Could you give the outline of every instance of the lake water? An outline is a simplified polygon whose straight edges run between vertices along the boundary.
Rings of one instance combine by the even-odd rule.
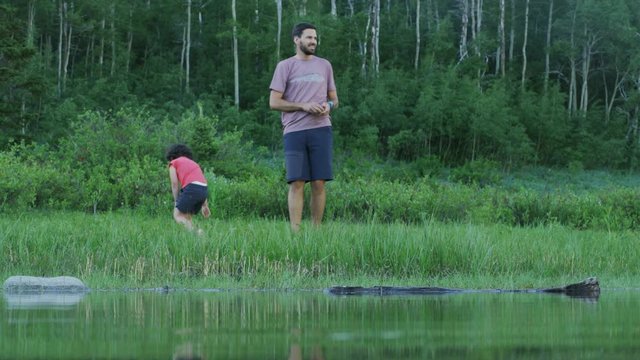
[[[1,296],[0,359],[462,359],[619,359],[636,358],[640,352],[640,292],[603,290],[598,300],[587,300],[547,294],[457,294],[433,296],[361,296],[341,297],[324,294],[320,291],[178,291],[166,293],[146,292],[91,292],[84,295],[57,297]]]

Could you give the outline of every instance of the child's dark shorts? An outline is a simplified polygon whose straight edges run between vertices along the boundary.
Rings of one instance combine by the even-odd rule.
[[[201,209],[208,196],[208,190],[207,186],[200,185],[192,183],[181,189],[180,193],[176,202],[176,207],[180,212],[184,213],[193,214],[197,214]]]
[[[331,126],[291,132],[284,135],[284,147],[286,170],[286,181],[289,183],[302,180],[306,182],[316,180],[324,180],[328,181],[333,179],[332,162],[333,152],[332,154],[333,143],[332,128]]]

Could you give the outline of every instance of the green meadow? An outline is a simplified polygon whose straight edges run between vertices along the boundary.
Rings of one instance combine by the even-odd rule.
[[[336,147],[335,180],[327,184],[327,205],[323,227],[315,229],[307,224],[298,235],[289,233],[282,152],[263,149],[243,140],[242,133],[218,133],[219,118],[191,112],[176,121],[160,120],[143,110],[124,108],[113,113],[87,112],[57,145],[16,143],[0,154],[0,275],[56,276],[77,276],[93,288],[141,288],[146,287],[315,289],[335,285],[404,285],[476,288],[523,288],[557,286],[597,275],[604,287],[639,287],[640,177],[636,171],[586,169],[582,162],[570,162],[566,167],[514,166],[483,158],[452,164],[437,156],[424,156],[408,162]],[[208,180],[212,218],[206,221],[198,215],[197,222],[206,231],[204,237],[189,233],[172,221],[172,201],[166,164],[162,157],[164,145],[179,141],[191,144]],[[310,219],[307,206],[303,219]]]
[[[640,287],[640,240],[635,231],[580,230],[565,226],[551,224],[524,228],[499,224],[445,223],[434,221],[413,224],[370,221],[357,223],[330,221],[318,229],[306,223],[300,233],[292,234],[285,219],[198,219],[197,223],[206,233],[201,236],[188,232],[173,222],[170,214],[152,216],[131,211],[119,211],[95,214],[72,212],[35,211],[2,215],[0,219],[2,229],[0,271],[4,278],[11,275],[56,276],[65,275],[79,277],[92,288],[149,288],[167,286],[174,288],[248,288],[315,289],[337,285],[402,285],[471,288],[522,288],[545,287],[578,281],[589,276],[597,276],[604,288]]]

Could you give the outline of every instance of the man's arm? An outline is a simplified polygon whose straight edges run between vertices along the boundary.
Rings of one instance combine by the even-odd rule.
[[[333,107],[332,105],[331,110],[335,110],[338,107],[339,103],[339,102],[336,89],[331,91],[329,91],[327,96],[329,101],[333,102]]]
[[[280,111],[284,112],[303,111],[314,114],[320,114],[324,112],[324,108],[322,104],[310,103],[298,103],[290,102],[284,99],[283,98],[283,93],[271,89],[269,104],[271,109]]]

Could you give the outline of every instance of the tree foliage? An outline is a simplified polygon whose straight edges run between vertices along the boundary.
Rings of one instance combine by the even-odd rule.
[[[410,161],[433,155],[446,165],[459,165],[481,159],[494,160],[509,167],[532,163],[560,167],[577,161],[588,167],[637,168],[640,152],[639,112],[640,106],[640,6],[636,0],[546,0],[529,3],[527,42],[525,47],[525,8],[523,0],[508,6],[502,21],[498,2],[473,2],[477,7],[468,6],[463,20],[463,3],[472,1],[429,0],[383,1],[377,15],[372,0],[336,0],[337,16],[332,16],[330,0],[284,1],[282,23],[278,25],[276,1],[238,1],[236,22],[231,21],[231,1],[192,0],[189,25],[186,2],[169,0],[137,1],[9,0],[0,7],[0,149],[8,149],[11,143],[23,141],[58,146],[88,111],[114,112],[131,106],[153,112],[156,123],[143,126],[158,126],[165,118],[174,122],[185,117],[217,119],[217,135],[231,141],[251,143],[275,151],[281,147],[278,114],[267,109],[268,88],[277,60],[278,43],[281,59],[294,54],[289,30],[296,21],[307,20],[318,25],[319,39],[318,53],[333,63],[341,105],[332,117],[339,149],[345,154],[365,154],[369,157]],[[238,37],[240,107],[234,105],[233,27]],[[504,25],[506,37],[505,64],[499,64],[499,26]],[[420,22],[420,42],[416,42],[416,22]],[[190,43],[186,41],[186,30],[190,24]],[[459,54],[463,40],[468,52]]]

